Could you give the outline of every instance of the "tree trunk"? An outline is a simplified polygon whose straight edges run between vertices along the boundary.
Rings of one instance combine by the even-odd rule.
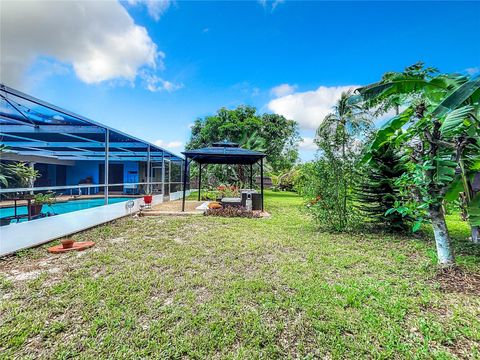
[[[472,242],[476,244],[479,244],[480,242],[480,228],[476,226],[472,226],[471,228]]]
[[[347,122],[343,121],[342,126],[342,134],[343,138],[342,145],[342,152],[343,162],[342,166],[343,188],[343,205],[342,203],[343,209],[343,217],[344,227],[348,226],[347,225],[347,190],[346,167],[346,131],[345,126],[346,128],[346,123]]]
[[[451,250],[450,238],[446,224],[444,213],[442,209],[441,205],[432,205],[429,209],[435,239],[438,258],[438,261],[441,266],[449,266],[453,265],[455,261],[452,249]]]

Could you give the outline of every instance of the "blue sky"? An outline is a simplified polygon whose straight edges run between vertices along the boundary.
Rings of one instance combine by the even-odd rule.
[[[292,1],[261,2],[162,2],[129,0],[124,2],[39,3],[34,6],[18,2],[5,5],[2,14],[2,53],[13,54],[11,58],[2,59],[2,81],[38,97],[147,140],[163,145],[176,152],[181,151],[190,134],[190,124],[197,118],[213,113],[222,106],[233,107],[242,104],[255,105],[261,112],[277,112],[299,121],[305,141],[301,148],[302,159],[310,160],[315,152],[311,142],[316,127],[341,91],[353,86],[375,82],[386,71],[399,70],[419,60],[448,72],[477,73],[480,68],[480,6],[478,2],[305,2]],[[52,18],[56,18],[55,27],[49,27]],[[27,24],[27,29],[16,28]]]

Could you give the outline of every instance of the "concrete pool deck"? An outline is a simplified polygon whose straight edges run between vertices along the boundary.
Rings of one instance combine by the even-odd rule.
[[[78,196],[70,195],[62,195],[56,196],[56,203],[61,203],[70,201],[94,199],[102,198],[105,196],[102,194],[96,194],[94,195],[82,195]],[[143,197],[140,195],[135,195],[113,194],[109,193],[109,198],[138,198]],[[14,206],[14,201],[10,200],[4,200],[0,202],[0,208],[6,208]],[[16,202],[18,207],[27,205],[27,200],[20,200]]]
[[[199,210],[196,208],[204,203],[204,201],[185,201],[185,212],[182,212],[182,200],[174,200],[155,205],[150,209],[145,209],[141,211],[142,216],[172,215],[182,216],[183,215],[199,215],[203,214],[204,210]]]

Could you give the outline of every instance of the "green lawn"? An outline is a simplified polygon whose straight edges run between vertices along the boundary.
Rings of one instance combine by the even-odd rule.
[[[273,216],[269,219],[230,219],[202,217],[158,217],[128,218],[75,235],[76,240],[96,240],[98,245],[88,251],[57,256],[47,254],[44,247],[30,250],[0,262],[1,284],[0,327],[0,358],[62,358],[77,357],[94,359],[113,358],[240,358],[244,359],[269,358],[480,358],[480,295],[444,290],[436,278],[433,244],[429,241],[378,234],[360,234],[352,235],[319,233],[301,208],[301,199],[293,194],[268,193],[266,208]],[[480,272],[478,251],[463,240],[467,235],[466,225],[451,218],[461,265],[469,273]]]

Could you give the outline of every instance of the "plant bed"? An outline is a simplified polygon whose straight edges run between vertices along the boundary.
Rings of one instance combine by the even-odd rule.
[[[204,214],[206,216],[228,217],[228,218],[232,217],[253,218],[258,218],[262,217],[260,213],[255,211],[247,210],[246,208],[242,207],[226,206],[228,207],[213,209],[211,208],[206,210]]]

